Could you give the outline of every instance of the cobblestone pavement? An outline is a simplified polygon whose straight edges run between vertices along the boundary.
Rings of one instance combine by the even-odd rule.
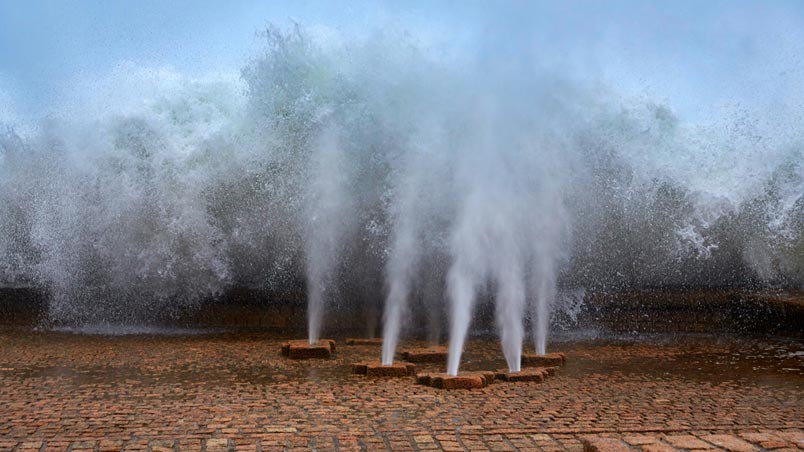
[[[350,363],[379,357],[379,346],[338,346],[334,359],[322,361],[292,361],[280,356],[282,338],[260,333],[205,334],[170,336],[98,336],[0,329],[0,452],[101,452],[126,451],[173,452],[257,452],[279,450],[446,450],[593,451],[638,450],[656,452],[680,450],[787,451],[804,449],[804,343],[779,340],[705,336],[651,337],[613,340],[571,340],[555,344],[550,350],[566,352],[568,364],[544,383],[496,383],[479,390],[447,391],[415,385],[412,378],[372,379],[350,373]],[[504,368],[496,340],[476,340],[467,345],[465,370]],[[444,371],[441,365],[432,364],[418,370]]]

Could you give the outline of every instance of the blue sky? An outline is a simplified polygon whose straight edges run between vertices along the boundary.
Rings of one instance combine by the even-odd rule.
[[[8,90],[17,108],[31,115],[46,108],[77,80],[94,78],[124,61],[150,67],[168,67],[184,73],[235,72],[260,48],[260,38],[255,34],[269,22],[284,26],[295,20],[305,26],[332,29],[347,35],[372,33],[385,28],[406,30],[425,44],[459,54],[490,52],[536,62],[555,72],[602,83],[628,95],[645,95],[667,103],[687,118],[703,117],[723,105],[736,104],[759,108],[804,100],[804,1],[689,1],[541,2],[417,1],[371,2],[299,1],[277,2],[255,1],[201,1],[1,0],[0,5],[0,89]]]

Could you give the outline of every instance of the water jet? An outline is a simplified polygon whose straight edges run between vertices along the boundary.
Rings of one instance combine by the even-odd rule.
[[[804,168],[801,164],[801,126],[783,111],[713,109],[711,117],[688,118],[671,103],[643,97],[633,98],[592,81],[545,70],[537,50],[520,45],[528,40],[502,38],[491,47],[430,50],[414,36],[311,36],[301,26],[286,30],[269,27],[262,51],[236,70],[201,78],[133,64],[93,74],[65,91],[78,94],[74,101],[55,102],[38,124],[0,124],[0,285],[26,284],[47,293],[45,320],[61,325],[148,324],[159,314],[171,319],[236,286],[300,293],[307,301],[308,345],[286,345],[287,357],[328,357],[335,350],[319,338],[335,311],[353,313],[366,306],[349,299],[384,299],[382,364],[390,365],[417,301],[433,323],[449,327],[449,350],[411,351],[402,358],[412,362],[447,362],[447,373],[457,376],[477,308],[490,306],[508,369],[561,364],[546,354],[550,321],[558,308],[561,287],[584,294],[584,288],[607,291],[681,287],[803,287]],[[542,358],[521,355],[526,340]],[[277,309],[268,303],[266,318]]]

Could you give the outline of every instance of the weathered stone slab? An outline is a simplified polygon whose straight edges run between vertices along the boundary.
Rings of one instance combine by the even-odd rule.
[[[446,375],[442,376],[438,376],[431,379],[431,386],[441,389],[472,389],[485,387],[487,384],[485,378],[479,375],[465,375],[451,376]]]
[[[496,373],[493,371],[480,371],[476,372],[470,372],[471,374],[475,374],[479,375],[483,377],[486,383],[486,385],[492,384],[496,379]]]
[[[623,436],[623,440],[633,446],[642,446],[659,443],[659,439],[654,436],[647,434],[632,434],[632,435]]]
[[[642,452],[677,452],[677,449],[667,444],[663,443],[652,443],[648,444],[642,445]]]
[[[735,452],[754,452],[759,450],[757,447],[747,442],[732,435],[726,434],[713,434],[700,437],[700,438],[728,451]]]
[[[404,361],[419,363],[430,363],[447,362],[448,348],[444,346],[429,346],[431,347],[416,348],[404,350],[400,352],[400,355]]]
[[[544,381],[548,375],[546,368],[537,367],[539,368],[524,368],[517,372],[512,372],[507,369],[501,369],[496,372],[496,378],[500,380],[511,382],[536,382],[540,383]]]
[[[629,452],[634,450],[621,440],[613,438],[594,436],[591,436],[582,438],[583,448],[584,452]]]
[[[533,354],[523,354],[521,358],[521,363],[522,367],[543,367],[560,366],[565,364],[566,359],[564,353],[548,353],[543,355]]]
[[[366,375],[367,372],[368,362],[358,362],[352,364],[352,372],[353,374],[362,375]]]
[[[415,375],[415,364],[406,362],[395,362],[390,365],[384,365],[379,361],[370,361],[368,362],[353,363],[352,368],[352,372],[355,374],[360,374],[372,377],[403,377]]]
[[[224,438],[218,438],[214,439],[206,439],[206,452],[224,452],[228,451],[229,447],[229,440]]]
[[[417,383],[441,389],[473,389],[482,388],[493,382],[495,376],[493,372],[468,372],[457,376],[451,376],[444,373],[421,374],[417,374],[416,379]]]
[[[675,435],[667,435],[664,437],[664,441],[679,449],[694,450],[712,449],[712,446],[692,435],[686,434],[679,434]]]
[[[335,341],[330,339],[323,339],[314,344],[310,344],[307,340],[290,341],[282,344],[282,355],[292,359],[329,359],[335,351]]]

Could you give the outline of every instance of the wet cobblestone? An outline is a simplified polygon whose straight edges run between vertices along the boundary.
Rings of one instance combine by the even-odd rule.
[[[641,341],[569,341],[553,347],[567,356],[567,364],[543,382],[499,382],[477,390],[445,391],[414,384],[413,378],[373,379],[351,374],[351,363],[379,358],[379,347],[373,344],[338,347],[331,360],[297,361],[280,357],[281,344],[289,339],[254,333],[201,335],[108,337],[4,330],[0,332],[0,452],[126,452],[260,452],[278,450],[428,450],[467,451],[477,450],[552,451],[613,450],[607,446],[639,451],[724,450],[739,452],[766,450],[785,452],[804,449],[804,347],[801,343],[704,337]],[[492,370],[505,366],[495,340],[474,340],[467,345],[465,370]],[[419,364],[423,371],[443,372],[443,363]]]

